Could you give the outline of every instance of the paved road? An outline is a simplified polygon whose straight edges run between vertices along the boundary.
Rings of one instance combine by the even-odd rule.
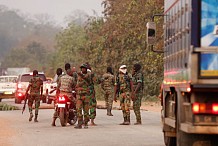
[[[164,146],[163,137],[161,130],[160,112],[142,111],[142,125],[133,125],[135,121],[135,117],[132,110],[131,113],[131,119],[132,125],[124,126],[118,124],[122,122],[122,112],[119,110],[113,110],[114,117],[110,117],[106,116],[106,110],[102,109],[97,109],[97,115],[96,122],[99,126],[91,126],[87,129],[75,129],[69,125],[65,127],[61,127],[59,121],[57,121],[56,127],[50,126],[52,118],[53,110],[51,109],[41,109],[39,115],[39,123],[29,122],[28,119],[29,114],[26,110],[23,116],[21,113],[21,110],[11,111],[0,111],[0,117],[1,121],[0,122],[2,128],[1,128],[0,132],[6,132],[0,139],[0,145],[25,146],[23,145],[34,146],[68,146],[72,145],[81,146],[113,146],[117,145],[134,146]]]

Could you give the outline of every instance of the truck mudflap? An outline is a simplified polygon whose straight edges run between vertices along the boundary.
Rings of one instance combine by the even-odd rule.
[[[181,123],[180,126],[180,130],[181,130],[187,133],[198,134],[218,134],[218,126],[194,126],[190,123],[191,124],[185,123]]]

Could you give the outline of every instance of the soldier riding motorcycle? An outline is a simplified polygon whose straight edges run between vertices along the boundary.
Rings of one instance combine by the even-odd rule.
[[[63,75],[59,73],[59,76],[57,80],[57,85],[56,98],[55,111],[53,117],[52,126],[56,126],[55,123],[56,119],[59,118],[62,126],[66,126],[67,122],[68,123],[72,125],[76,123],[77,119],[77,117],[75,105],[76,94],[75,90],[73,90],[75,86],[75,82],[74,78],[69,75],[70,74],[65,74]],[[67,71],[66,67],[65,68]],[[57,73],[58,75],[58,70]],[[62,70],[61,71],[62,73]]]

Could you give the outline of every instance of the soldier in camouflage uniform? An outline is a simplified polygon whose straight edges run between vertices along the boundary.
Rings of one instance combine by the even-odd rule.
[[[54,102],[55,110],[55,111],[53,115],[53,120],[51,125],[53,126],[57,126],[55,124],[55,122],[58,117],[57,109],[56,104],[58,96],[58,92],[56,89],[56,94]],[[60,79],[60,78],[62,75],[62,69],[60,68],[59,67],[56,71],[56,73],[58,77],[57,76],[57,81],[56,82],[58,83]]]
[[[35,101],[35,115],[34,122],[38,122],[37,116],[38,118],[38,112],[40,104],[40,97],[42,97],[43,89],[43,82],[38,75],[38,71],[36,70],[33,71],[33,76],[30,81],[28,87],[26,91],[26,96],[28,93],[30,89],[30,95],[28,97],[28,102],[29,112],[30,114],[29,121],[32,121],[33,116],[32,109],[33,102]]]
[[[90,97],[90,87],[92,83],[91,78],[91,73],[89,72],[87,72],[88,67],[87,64],[83,64],[79,67],[81,68],[81,72],[78,72],[77,84],[76,85],[77,98],[76,107],[77,111],[78,123],[74,128],[79,129],[81,129],[83,124],[84,124],[84,128],[88,128],[89,117],[89,113]]]
[[[96,101],[95,91],[94,84],[100,84],[100,80],[98,76],[93,72],[92,73],[91,68],[89,64],[87,63],[86,63],[88,67],[88,70],[87,71],[91,73],[91,78],[90,93],[90,108],[89,106],[90,110],[89,108],[90,114],[91,124],[89,125],[94,126],[96,126],[95,122],[94,121],[94,120],[96,117],[97,99]]]
[[[136,118],[136,123],[133,124],[138,125],[142,124],[141,123],[141,116],[140,112],[141,102],[143,94],[142,95],[143,91],[142,93],[143,76],[141,72],[140,73],[141,65],[139,64],[134,64],[132,78],[133,85],[134,91],[132,94],[134,100],[133,101],[133,108]]]
[[[116,96],[117,90],[119,90],[120,98],[120,104],[123,114],[124,122],[119,125],[130,125],[130,113],[131,97],[131,93],[133,90],[133,86],[131,78],[131,75],[127,73],[127,70],[126,65],[122,65],[119,69],[119,73],[115,79],[115,84],[114,99],[115,103],[117,101]]]
[[[72,104],[75,104],[76,100],[73,96],[72,92],[76,85],[75,79],[71,76],[70,72],[68,72],[68,67],[67,69],[65,64],[66,74],[59,76],[57,84],[57,94],[60,95],[65,95],[71,100]],[[52,126],[55,126],[55,121],[57,117],[57,111],[55,111],[54,116],[56,118],[53,118]],[[66,114],[69,116],[69,113]]]
[[[65,66],[66,73],[71,76],[74,77],[74,80],[77,81],[77,75],[75,67],[74,66],[71,70],[71,65],[68,63],[66,63]]]
[[[101,86],[104,92],[105,102],[107,110],[107,115],[109,116],[113,116],[113,114],[111,113],[113,102],[114,89],[114,85],[115,81],[114,80],[114,76],[112,70],[112,68],[111,67],[107,67],[107,70],[105,74],[103,74]]]

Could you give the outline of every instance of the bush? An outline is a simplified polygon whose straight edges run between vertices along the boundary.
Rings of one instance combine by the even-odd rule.
[[[18,107],[10,105],[4,103],[0,103],[0,111],[5,111],[14,110],[18,110]]]

